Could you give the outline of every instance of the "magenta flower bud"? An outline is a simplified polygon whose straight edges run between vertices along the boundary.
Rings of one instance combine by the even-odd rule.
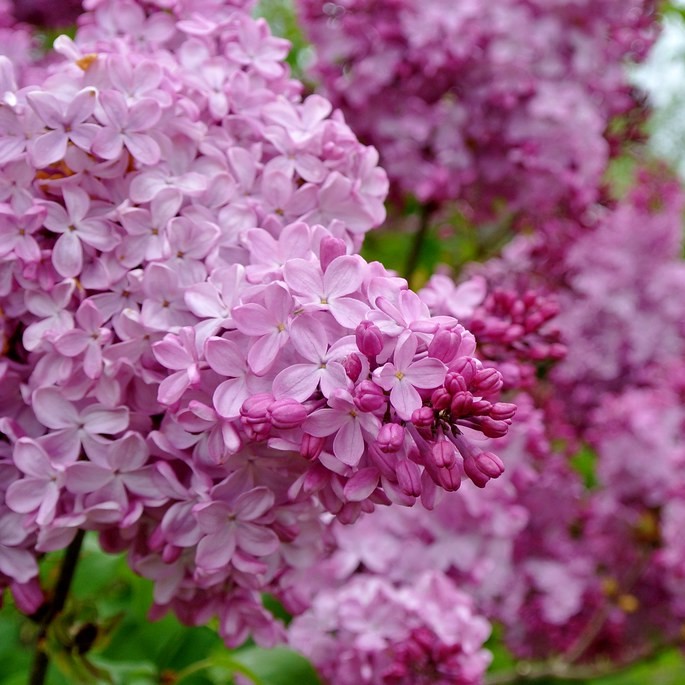
[[[241,420],[244,425],[249,424],[264,423],[268,418],[268,411],[269,407],[274,401],[273,396],[269,393],[259,393],[245,400],[240,410],[241,416]]]
[[[434,421],[434,413],[432,408],[425,406],[413,411],[411,418],[412,423],[418,427],[427,428],[433,425]]]
[[[320,258],[322,270],[325,272],[332,261],[338,257],[345,255],[347,251],[345,243],[341,240],[332,236],[326,236],[321,240],[320,247]]]
[[[505,470],[504,465],[500,458],[492,452],[481,452],[475,456],[475,462],[481,472],[487,475],[491,478],[498,478]]]
[[[417,647],[416,656],[411,663],[415,663],[417,658],[419,658],[424,654],[429,654],[434,649],[435,643],[435,634],[425,626],[421,626],[412,630],[411,635],[412,640],[416,643],[415,650]]]
[[[475,415],[485,415],[489,414],[493,406],[490,402],[484,399],[480,399],[473,402],[471,407],[470,414]]]
[[[391,480],[392,481],[396,481],[396,458],[395,456],[381,450],[376,444],[369,445],[369,455],[373,463],[378,469],[382,476]]]
[[[470,415],[473,403],[473,395],[469,392],[458,392],[452,397],[450,410],[453,417],[456,418],[461,416]]]
[[[354,404],[361,410],[365,412],[375,412],[385,407],[387,403],[387,398],[381,388],[372,381],[366,380],[361,382],[355,391]]]
[[[540,311],[538,311],[528,315],[525,319],[524,325],[525,327],[525,332],[529,333],[537,330],[546,320],[544,313]]]
[[[468,390],[468,385],[463,377],[459,373],[450,371],[446,375],[444,385],[448,392],[453,395],[459,392],[463,392]]]
[[[493,368],[478,370],[473,379],[473,385],[477,388],[479,392],[486,395],[494,393],[500,390],[503,385],[503,380],[500,372]]]
[[[251,423],[242,417],[241,418],[245,431],[249,439],[253,441],[260,441],[268,438],[271,427],[271,423],[268,421]]]
[[[300,426],[308,416],[307,409],[299,402],[291,398],[286,398],[276,401],[269,405],[268,410],[268,415],[273,426],[278,429],[291,429]]]
[[[463,473],[458,462],[456,460],[452,467],[438,468],[431,471],[431,475],[434,479],[437,485],[449,492],[455,492],[460,488]]]
[[[478,366],[475,360],[469,357],[464,357],[459,359],[452,365],[450,370],[461,376],[468,387],[471,383],[478,370]],[[446,387],[451,390],[447,384]]]
[[[459,349],[461,342],[461,335],[453,330],[443,329],[439,329],[435,334],[431,342],[428,347],[428,355],[446,363],[452,360],[456,355]]]
[[[478,487],[481,488],[485,487],[490,478],[478,468],[475,459],[471,457],[464,458],[464,470],[469,479]]]
[[[297,525],[288,525],[282,521],[276,520],[270,524],[271,529],[275,532],[281,542],[287,543],[291,543],[296,540],[300,531]]]
[[[161,558],[164,563],[170,564],[176,561],[181,555],[183,551],[183,548],[171,544],[167,544],[162,551]]]
[[[379,328],[373,323],[369,321],[362,321],[357,327],[355,331],[356,344],[361,353],[370,358],[373,358],[380,353],[383,348],[383,337]]]
[[[449,469],[453,467],[456,462],[456,449],[451,443],[445,440],[441,440],[432,445],[432,455],[434,463],[439,467]]]
[[[360,375],[362,370],[362,363],[359,355],[352,353],[344,359],[343,364],[347,375],[353,383],[356,382]]]
[[[26,615],[31,615],[37,612],[39,608],[43,605],[45,599],[39,583],[35,578],[30,581],[23,583],[14,583],[12,586],[12,595],[16,606],[20,611]]]
[[[489,416],[494,420],[503,421],[511,420],[515,414],[517,409],[516,404],[502,402],[493,403]]]
[[[404,442],[405,432],[403,427],[394,423],[382,425],[377,438],[377,444],[380,450],[387,453],[395,453],[401,448]]]
[[[402,492],[408,496],[417,497],[421,494],[421,480],[419,468],[416,464],[405,459],[398,462],[396,466],[396,475],[399,487]]]
[[[149,537],[147,543],[148,548],[154,552],[158,552],[162,550],[166,542],[164,531],[161,524],[156,526],[152,533]]]
[[[560,360],[564,358],[567,354],[567,346],[561,343],[552,343],[549,348],[549,358],[553,360]]]
[[[498,421],[486,416],[487,417],[479,417],[478,422],[479,429],[486,437],[495,438],[503,437],[508,431],[510,423],[509,421]]]
[[[509,344],[519,339],[525,335],[526,331],[522,325],[518,324],[512,324],[507,326],[503,333],[502,337],[504,342]]]
[[[447,390],[447,389],[443,387],[437,389],[432,393],[430,402],[435,411],[441,411],[451,405],[452,395]]]
[[[304,433],[301,440],[300,449],[302,456],[311,461],[317,459],[320,455],[323,449],[325,442],[325,438],[309,435],[311,434]]]

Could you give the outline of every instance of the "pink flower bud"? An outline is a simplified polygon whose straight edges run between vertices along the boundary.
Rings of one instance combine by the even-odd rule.
[[[347,375],[353,383],[356,382],[360,375],[362,370],[362,364],[361,360],[357,354],[353,353],[344,359],[343,364]]]
[[[420,472],[418,466],[412,462],[406,459],[398,462],[396,466],[396,475],[399,488],[405,494],[414,497],[418,497],[421,493],[421,483]]]
[[[268,415],[273,426],[278,429],[290,429],[295,428],[301,425],[307,417],[308,413],[306,408],[299,402],[291,398],[286,398],[276,401],[269,405],[268,410]]]
[[[175,562],[181,555],[183,551],[183,548],[171,544],[167,544],[164,548],[161,555],[162,561],[167,564]]]
[[[21,583],[12,583],[11,588],[13,598],[16,606],[20,611],[26,615],[33,615],[43,605],[45,598],[38,579],[34,578],[27,582]]]
[[[381,388],[372,381],[366,380],[361,382],[355,391],[354,404],[361,410],[365,412],[375,412],[383,408],[387,405],[387,398]]]
[[[456,331],[445,329],[439,329],[435,334],[431,342],[428,347],[428,355],[448,364],[456,355],[459,349],[461,342],[461,335]]]
[[[469,357],[465,357],[458,360],[452,365],[450,370],[461,376],[468,387],[478,371],[478,366],[475,360]],[[446,383],[446,387],[451,390],[447,385]]]
[[[470,413],[473,415],[484,415],[489,414],[491,410],[493,405],[488,401],[484,399],[473,401]]]
[[[373,323],[369,321],[362,321],[357,327],[355,331],[356,344],[361,353],[370,358],[373,358],[380,353],[383,348],[383,337],[379,328]]]
[[[504,466],[501,460],[494,454],[490,452],[481,452],[474,454],[469,454],[464,460],[464,469],[467,475],[474,483],[478,487],[483,487],[490,479],[499,477],[504,471]]]
[[[430,402],[435,411],[441,411],[451,405],[452,397],[445,387],[436,389],[432,394]]]
[[[369,446],[369,455],[373,463],[384,477],[392,480],[393,482],[396,478],[396,459],[395,455],[382,451],[377,445],[373,444]]]
[[[525,335],[525,331],[524,327],[519,324],[512,324],[507,326],[503,332],[502,337],[503,342],[509,344],[519,339]]]
[[[478,487],[483,488],[490,479],[487,475],[480,471],[473,458],[466,458],[464,461],[464,470],[469,479]]]
[[[453,418],[468,415],[470,414],[473,403],[473,395],[469,392],[457,392],[452,398],[450,410]]]
[[[418,427],[426,428],[432,426],[434,422],[434,413],[432,408],[425,406],[413,411],[411,418],[412,423]]]
[[[271,424],[269,421],[249,423],[244,421],[241,416],[245,431],[248,437],[252,441],[260,441],[266,439],[269,435]]]
[[[498,456],[490,452],[480,452],[475,458],[476,463],[480,471],[492,478],[498,478],[504,471],[504,464]]]
[[[493,405],[489,415],[493,420],[502,421],[511,420],[515,414],[517,409],[516,404],[502,402],[498,402]]]
[[[328,267],[333,260],[338,257],[346,254],[346,247],[344,241],[341,240],[332,236],[326,236],[321,240],[320,247],[320,258],[322,269],[325,272]]]
[[[450,371],[446,375],[444,385],[448,392],[453,395],[459,392],[463,392],[468,390],[468,385],[463,376],[459,373]]]
[[[300,449],[302,456],[311,461],[312,461],[318,458],[322,451],[325,443],[325,439],[321,437],[316,437],[306,433],[304,433],[301,440]]]
[[[500,372],[493,368],[478,370],[473,379],[473,385],[481,393],[485,395],[492,394],[499,391],[503,385],[503,380]]]
[[[432,457],[437,467],[450,469],[456,462],[456,449],[451,443],[445,440],[441,440],[432,445]]]
[[[380,450],[387,453],[395,453],[401,448],[404,442],[405,433],[403,427],[394,423],[382,425],[377,438],[377,444]]]
[[[454,492],[459,489],[462,481],[463,472],[459,462],[455,461],[452,467],[437,468],[434,471],[437,486],[438,485],[449,492]],[[433,469],[430,474],[433,475]]]
[[[261,423],[265,422],[268,418],[268,408],[274,401],[274,397],[269,393],[259,393],[245,400],[240,410],[241,416],[241,421],[243,425]]]
[[[510,423],[511,422],[494,420],[489,417],[479,417],[478,422],[479,428],[486,437],[495,438],[503,437],[508,431]]]

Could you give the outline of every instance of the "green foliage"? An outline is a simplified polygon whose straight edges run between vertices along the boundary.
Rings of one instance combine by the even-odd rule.
[[[316,673],[304,658],[286,649],[264,650],[250,645],[235,651],[227,650],[215,630],[209,627],[186,627],[170,614],[155,623],[148,620],[147,613],[152,603],[152,588],[149,582],[137,576],[129,569],[124,555],[108,555],[99,550],[95,537],[87,537],[66,609],[51,626],[47,642],[51,663],[47,685],[228,685],[232,684],[234,674],[240,673],[257,685],[318,685]],[[0,617],[0,685],[25,685],[30,668],[38,625],[16,611],[8,595]],[[45,587],[54,587],[62,554],[56,553],[46,556],[41,565],[41,578]],[[288,614],[273,600],[266,604],[284,618]]]
[[[295,77],[306,82],[306,78],[303,72],[307,61],[311,58],[311,50],[299,26],[293,5],[291,0],[259,0],[256,10],[256,15],[266,19],[274,35],[285,38],[291,42],[292,46],[290,53],[287,59]]]
[[[580,474],[587,489],[594,489],[597,485],[597,477],[596,472],[597,456],[595,452],[587,446],[583,446],[570,460],[570,464],[575,471]]]

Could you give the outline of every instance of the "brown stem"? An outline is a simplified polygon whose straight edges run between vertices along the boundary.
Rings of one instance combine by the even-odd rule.
[[[419,213],[419,226],[414,235],[404,268],[404,276],[411,286],[411,280],[418,265],[423,245],[430,226],[431,219],[435,208],[432,203],[422,204]]]
[[[61,565],[58,579],[55,588],[53,598],[49,603],[40,624],[37,637],[33,663],[29,678],[28,685],[44,685],[49,663],[49,657],[45,648],[45,644],[49,628],[54,620],[63,609],[65,605],[77,565],[85,533],[83,530],[79,530],[74,538],[67,548]]]

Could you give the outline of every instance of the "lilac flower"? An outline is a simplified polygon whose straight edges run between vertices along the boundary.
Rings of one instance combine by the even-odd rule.
[[[417,349],[418,342],[415,335],[409,335],[402,343],[398,344],[393,357],[394,363],[388,362],[381,368],[374,372],[375,380],[383,389],[390,392],[390,401],[397,411],[400,417],[406,420],[410,419],[414,411],[420,408],[422,404],[421,396],[415,388],[428,389],[438,388],[444,380],[447,368],[443,363],[436,359],[426,358],[414,361]]]
[[[74,494],[89,495],[85,501],[88,506],[105,502],[114,502],[119,510],[123,526],[131,525],[139,518],[143,511],[143,502],[147,501],[153,504],[164,499],[160,492],[156,469],[147,463],[149,453],[144,441],[137,433],[129,433],[101,450],[92,452],[92,461],[78,461],[68,466],[64,474],[64,486]]]
[[[265,373],[275,360],[279,350],[287,342],[289,335],[288,328],[294,305],[292,297],[285,289],[275,284],[264,289],[263,296],[264,304],[250,303],[238,306],[232,310],[232,316],[236,326],[241,333],[256,337],[255,341],[251,346],[247,357],[248,363],[253,372],[258,375]]]
[[[359,412],[349,392],[341,389],[336,389],[328,400],[329,407],[318,410],[309,416],[303,427],[306,432],[317,437],[323,437],[334,434],[333,451],[336,457],[349,466],[355,466],[363,455],[365,438],[364,431],[371,438],[375,438],[380,428],[380,421],[372,414]]]
[[[68,464],[76,460],[76,455],[68,454],[66,459],[52,460],[40,444],[27,438],[21,438],[15,445],[12,460],[25,477],[11,483],[7,491],[7,504],[13,511],[23,514],[32,514],[36,524],[43,526],[48,524],[54,519],[59,501],[60,491],[64,484],[64,472]]]
[[[157,102],[149,98],[140,99],[129,107],[123,95],[119,91],[107,90],[98,94],[98,102],[100,109],[96,113],[103,126],[93,141],[92,146],[94,152],[105,159],[113,159],[120,156],[123,148],[126,147],[132,156],[142,164],[151,165],[159,161],[161,154],[159,146],[155,139],[146,132],[153,128],[161,116],[161,110]]]
[[[272,530],[260,524],[260,520],[267,514],[274,504],[273,493],[264,487],[258,487],[244,492],[236,489],[236,479],[230,479],[216,486],[211,493],[212,501],[197,505],[194,510],[201,530],[205,535],[198,544],[197,561],[199,567],[207,570],[220,569],[231,561],[236,564],[240,565],[240,554],[259,557],[266,556],[276,551],[279,545],[278,538]]]
[[[69,277],[78,275],[83,267],[83,243],[100,250],[110,250],[119,242],[118,237],[113,233],[107,220],[88,216],[91,204],[87,193],[78,187],[63,187],[65,207],[53,202],[45,203],[47,214],[44,225],[50,230],[61,235],[55,244],[53,252],[53,263],[60,276]]]
[[[274,380],[273,391],[275,397],[291,397],[302,402],[310,397],[319,386],[324,396],[329,397],[336,388],[346,387],[347,379],[345,370],[340,361],[350,353],[356,351],[355,341],[349,336],[342,338],[329,348],[328,341],[324,328],[314,317],[303,315],[296,319],[291,326],[290,335],[294,348],[308,363],[293,364],[279,373]]]
[[[105,318],[92,301],[85,300],[75,314],[76,321],[80,327],[65,332],[55,340],[55,348],[62,354],[69,357],[74,357],[84,353],[83,365],[84,371],[88,377],[94,379],[98,378],[102,370],[102,347],[111,339],[111,332],[109,328],[103,328]]]
[[[89,151],[99,128],[96,124],[88,121],[93,113],[96,102],[96,92],[94,88],[85,88],[77,93],[69,103],[64,103],[50,93],[37,91],[28,93],[26,97],[29,104],[49,131],[33,139],[29,146],[32,163],[39,168],[46,167],[63,159],[67,151],[67,146],[69,142],[84,150]]]
[[[35,556],[31,551],[22,547],[27,537],[27,533],[23,526],[23,517],[11,511],[6,510],[0,510],[0,573],[14,579],[18,583],[25,583],[38,575],[38,567]]]
[[[79,412],[70,402],[66,401],[57,388],[43,387],[33,393],[33,408],[39,421],[46,427],[55,431],[52,435],[52,447],[64,454],[66,459],[74,460],[79,456],[81,447],[89,454],[101,449],[104,442],[102,435],[112,435],[122,432],[127,428],[129,419],[129,410],[125,407],[110,409],[98,404],[91,404]]]
[[[333,260],[324,273],[319,266],[300,259],[290,259],[284,268],[284,277],[287,284],[299,297],[306,310],[314,310],[321,309],[330,311],[338,323],[349,328],[361,318],[368,309],[357,299],[346,297],[360,288],[363,275],[362,264],[353,256],[342,256]]]

